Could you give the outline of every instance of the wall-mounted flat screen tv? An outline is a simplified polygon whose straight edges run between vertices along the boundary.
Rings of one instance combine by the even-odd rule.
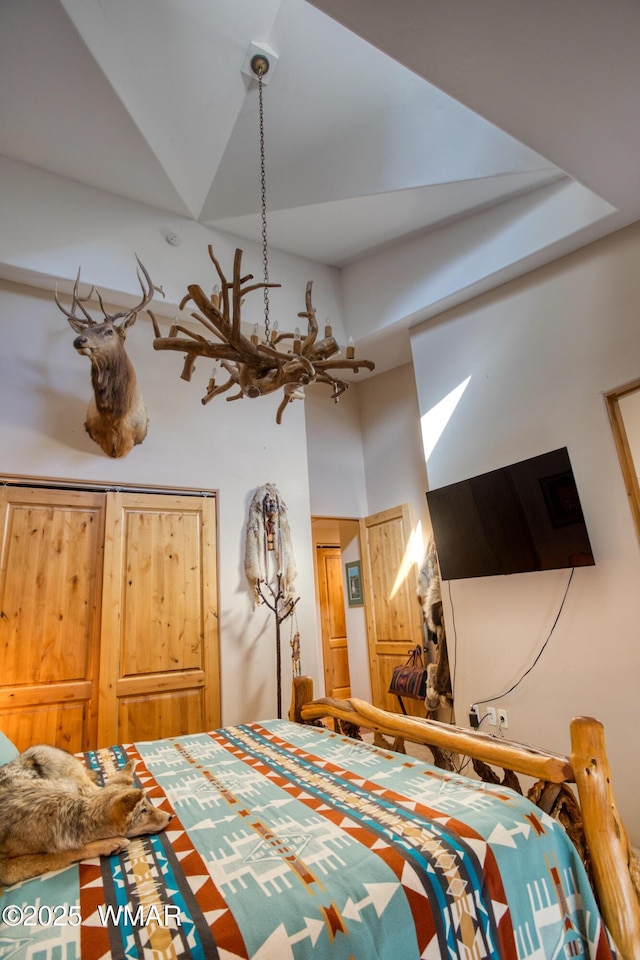
[[[451,580],[591,565],[595,563],[567,449],[565,447],[484,474],[426,492],[442,579]]]

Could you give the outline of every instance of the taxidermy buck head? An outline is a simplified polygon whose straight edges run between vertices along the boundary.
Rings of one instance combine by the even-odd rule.
[[[95,291],[103,316],[102,322],[93,319],[85,307],[86,302],[95,294],[93,286],[85,297],[80,297],[78,291],[80,276],[80,269],[73,288],[71,311],[60,303],[56,289],[55,302],[67,318],[72,328],[78,334],[73,343],[78,353],[90,357],[93,395],[88,407],[85,427],[90,436],[110,457],[119,458],[127,455],[135,444],[143,443],[148,427],[148,417],[144,403],[138,391],[135,370],[125,350],[125,341],[128,329],[134,324],[138,312],[152,300],[155,292],[163,293],[162,288],[154,286],[146,269],[136,255],[139,268],[137,273],[142,293],[141,301],[131,309],[108,315],[99,292]]]

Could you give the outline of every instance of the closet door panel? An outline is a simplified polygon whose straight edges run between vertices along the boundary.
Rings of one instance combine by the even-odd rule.
[[[16,487],[0,488],[0,726],[21,750],[33,742],[45,741],[70,750],[89,749],[96,733],[97,676],[104,525],[104,495],[85,491]]]
[[[114,742],[197,732],[220,725],[219,666],[217,613],[216,498],[153,494],[109,493],[107,499],[102,627],[101,692],[98,740],[100,747]]]
[[[168,693],[157,693],[152,696],[127,697],[126,695],[119,698],[119,738],[120,742],[127,742],[163,738],[177,735],[176,731],[194,732],[202,729],[203,701],[203,688],[180,691],[173,690]]]
[[[144,507],[126,509],[122,561],[127,574],[123,592],[122,635],[126,640],[121,649],[121,675],[125,676],[202,669],[202,585],[200,573],[202,563],[201,516],[199,511],[187,512],[170,508],[167,512]]]
[[[21,751],[31,745],[42,743],[52,743],[72,753],[77,753],[90,748],[92,741],[85,735],[91,720],[88,699],[68,704],[61,703],[45,704],[30,702],[21,707],[14,702],[9,710],[0,712],[0,728]]]

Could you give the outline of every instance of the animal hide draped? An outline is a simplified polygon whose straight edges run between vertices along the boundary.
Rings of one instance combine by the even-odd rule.
[[[418,578],[417,593],[421,603],[425,622],[434,642],[438,643],[444,633],[444,626],[442,606],[441,585],[435,543],[430,537]]]
[[[245,554],[245,572],[254,592],[254,599],[256,604],[260,603],[259,581],[270,582],[274,577],[281,576],[281,585],[285,601],[291,598],[293,593],[292,588],[297,572],[285,502],[273,483],[268,483],[257,488],[250,506],[247,524]],[[271,564],[269,556],[274,559]]]
[[[420,600],[429,637],[437,646],[438,652],[437,661],[427,666],[427,690],[425,702],[428,709],[434,710],[441,706],[449,706],[452,701],[452,692],[441,591],[441,584],[435,542],[430,537],[418,578],[417,594]]]

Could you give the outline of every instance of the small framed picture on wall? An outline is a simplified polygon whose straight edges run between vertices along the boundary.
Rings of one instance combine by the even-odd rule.
[[[360,561],[354,561],[345,564],[347,587],[347,598],[349,607],[359,606],[363,606],[363,596],[361,572],[361,565]]]

